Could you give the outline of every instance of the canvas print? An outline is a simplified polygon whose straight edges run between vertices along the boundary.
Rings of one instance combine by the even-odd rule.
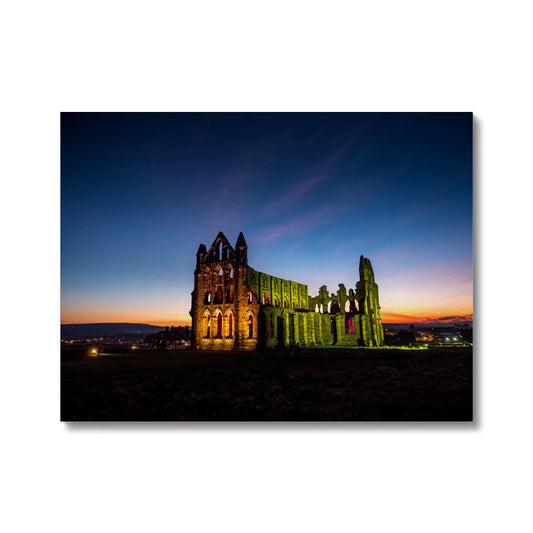
[[[473,157],[473,113],[188,113],[61,113],[61,420],[68,422],[98,421],[293,422],[430,422],[473,421],[473,260],[472,249]]]

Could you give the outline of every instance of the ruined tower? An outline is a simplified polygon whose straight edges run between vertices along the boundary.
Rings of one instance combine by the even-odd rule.
[[[269,275],[255,270],[248,265],[246,241],[241,231],[233,248],[223,233],[219,233],[208,250],[203,243],[198,248],[191,307],[192,327],[192,348],[202,350],[244,350],[258,348],[278,348],[289,347],[297,343],[302,346],[331,344],[365,346],[383,346],[383,337],[378,290],[370,260],[361,256],[359,264],[359,278],[355,290],[351,288],[347,291],[344,285],[340,283],[338,293],[329,294],[326,286],[321,287],[317,297],[309,297],[307,285]]]

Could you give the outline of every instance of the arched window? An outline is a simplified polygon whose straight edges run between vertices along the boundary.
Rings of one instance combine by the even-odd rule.
[[[322,302],[320,305],[320,313],[324,313],[324,310]]]
[[[320,311],[317,303],[315,307],[315,312],[318,313]]]
[[[253,329],[253,317],[254,316],[250,315],[248,320],[248,324],[249,332],[248,338],[252,339],[254,338]]]
[[[222,242],[219,242],[218,247],[218,252],[217,256],[218,260],[222,260]]]
[[[216,338],[222,338],[222,314],[219,312],[217,316],[217,333]]]
[[[204,334],[204,338],[210,338],[210,317],[208,312],[207,311],[204,313],[203,324]]]
[[[234,297],[233,288],[229,288],[227,292],[226,303],[233,303],[234,299]]]
[[[229,278],[232,279],[233,279],[233,268],[231,268],[229,274]]]
[[[248,303],[252,303],[252,294],[250,291],[249,294]]]
[[[267,293],[265,291],[263,298],[263,304],[268,305],[270,304],[269,299],[269,297]]]
[[[233,316],[231,312],[230,312],[228,316],[228,338],[233,338]]]
[[[219,304],[223,303],[223,271],[221,267],[218,271],[216,283],[217,284],[217,288],[215,296],[215,302],[213,303]]]

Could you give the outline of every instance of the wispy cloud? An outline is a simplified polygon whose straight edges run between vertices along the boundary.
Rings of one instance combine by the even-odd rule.
[[[326,205],[321,208],[314,211],[308,211],[297,217],[291,218],[265,228],[255,239],[256,242],[267,242],[275,240],[282,237],[292,236],[306,233],[310,230],[327,224],[333,221],[343,210],[336,206]]]
[[[454,315],[444,316],[436,318],[428,318],[424,321],[426,322],[450,323],[473,321],[473,314],[467,314],[465,315]]]
[[[356,143],[360,135],[354,135],[350,140],[346,142],[338,148],[320,165],[310,173],[310,176],[294,184],[290,190],[282,195],[277,199],[265,205],[263,210],[269,212],[276,212],[284,209],[300,199],[307,193],[318,186],[329,178],[332,169],[335,165]]]

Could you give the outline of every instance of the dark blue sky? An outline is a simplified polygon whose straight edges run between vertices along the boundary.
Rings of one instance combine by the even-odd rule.
[[[371,258],[379,288],[384,321],[464,316],[472,313],[472,114],[465,113],[63,113],[61,123],[61,232],[62,322],[136,321],[163,324],[187,321],[196,251],[200,242],[209,246],[221,230],[233,244],[242,230],[249,246],[249,264],[260,271],[308,284],[313,296],[323,283],[336,292],[339,283],[355,286],[359,254]]]

